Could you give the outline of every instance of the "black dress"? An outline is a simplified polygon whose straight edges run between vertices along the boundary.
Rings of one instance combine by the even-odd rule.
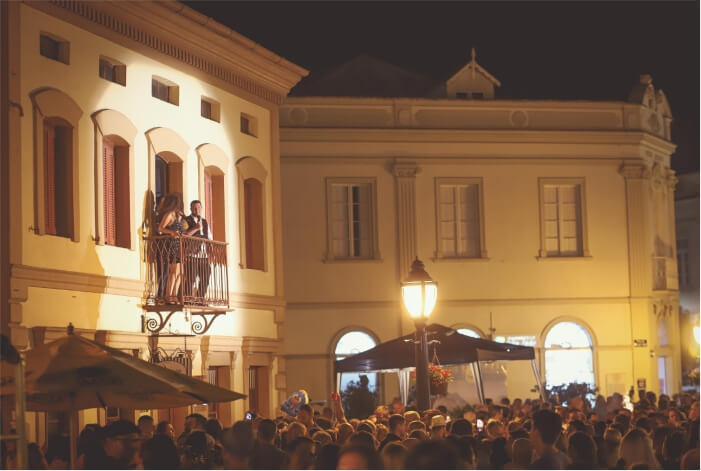
[[[181,263],[180,246],[180,239],[177,237],[172,237],[169,241],[169,246],[168,253],[169,263],[172,264]],[[183,227],[182,218],[176,218],[173,223],[165,227],[168,229],[176,232],[182,235]]]

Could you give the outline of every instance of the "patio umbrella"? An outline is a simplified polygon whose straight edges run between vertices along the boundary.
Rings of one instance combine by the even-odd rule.
[[[69,326],[69,335],[30,350],[26,354],[25,380],[26,408],[33,411],[69,411],[73,420],[75,411],[88,408],[115,407],[135,409],[172,408],[199,403],[229,402],[247,397],[242,394],[215,386],[151,363],[133,357],[118,350],[72,334],[72,326]],[[4,396],[16,394],[15,382],[13,377],[2,377],[0,393]]]

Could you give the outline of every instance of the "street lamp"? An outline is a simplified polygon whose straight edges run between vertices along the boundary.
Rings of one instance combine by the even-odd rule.
[[[416,383],[417,403],[417,408],[421,411],[429,409],[430,405],[429,395],[430,391],[430,381],[428,373],[428,353],[426,327],[427,321],[436,304],[437,296],[437,285],[424,269],[424,263],[417,258],[412,264],[410,272],[406,280],[401,285],[402,299],[407,310],[414,321],[416,327],[415,342]]]

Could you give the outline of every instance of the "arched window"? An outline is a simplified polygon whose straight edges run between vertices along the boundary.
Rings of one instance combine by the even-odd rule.
[[[459,334],[474,338],[482,338],[482,336],[476,331],[472,329],[468,328],[460,328],[456,330]]]
[[[377,342],[367,333],[362,331],[351,331],[344,334],[337,342],[334,350],[335,360],[341,360],[347,357],[357,354],[375,347]],[[350,381],[359,382],[359,373],[343,373],[341,376],[340,390],[344,391]],[[369,382],[368,386],[371,391],[376,390],[377,380],[377,374],[367,374]]]
[[[253,157],[245,157],[238,160],[236,166],[238,175],[239,197],[239,206],[240,254],[241,260],[240,267],[245,268],[266,271],[266,253],[265,244],[266,240],[265,215],[266,206],[265,185],[267,172],[261,163]]]
[[[593,386],[595,383],[593,365],[593,345],[588,331],[580,324],[568,321],[555,324],[546,335],[544,344],[545,352],[546,386],[549,387],[572,383],[587,383]]]

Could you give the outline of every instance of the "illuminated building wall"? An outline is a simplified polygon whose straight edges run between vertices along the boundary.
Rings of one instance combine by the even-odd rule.
[[[145,267],[142,256],[156,183],[155,169],[158,155],[173,164],[169,191],[182,192],[187,214],[191,199],[205,200],[204,183],[210,170],[222,179],[216,236],[227,243],[228,289],[232,312],[217,319],[207,334],[186,339],[193,358],[193,375],[216,380],[220,385],[248,394],[250,368],[258,367],[259,382],[266,385],[260,397],[262,410],[273,411],[285,396],[284,365],[279,356],[281,323],[285,315],[281,257],[278,107],[285,95],[306,71],[178,2],[9,2],[9,74],[10,80],[9,134],[10,148],[10,218],[4,224],[10,240],[11,316],[3,328],[21,349],[63,336],[70,321],[79,333],[148,359],[149,337],[142,326]],[[258,269],[243,268],[240,219],[243,170],[257,172],[262,183],[262,251],[265,256]],[[117,190],[128,217],[121,220],[124,229],[118,243],[108,239],[102,180],[105,171],[102,141],[107,138],[124,151],[119,159],[127,159]],[[250,406],[248,399],[218,409],[220,420],[228,426]],[[30,441],[44,441],[46,422],[42,413],[31,419]],[[157,343],[168,351],[184,347],[183,338],[162,336]],[[104,411],[81,411],[81,423],[105,422]],[[173,317],[172,331],[189,334],[189,326],[182,314]],[[184,427],[180,416],[170,417],[177,429]],[[48,193],[58,200],[47,203]]]
[[[675,179],[669,160],[675,147],[670,138],[671,112],[664,96],[645,75],[625,102],[489,100],[498,81],[477,67],[475,80],[469,65],[427,96],[431,98],[374,98],[361,94],[340,98],[352,90],[352,84],[342,83],[337,92],[323,76],[317,80],[324,97],[310,83],[299,96],[289,97],[280,109],[285,276],[288,305],[284,339],[289,391],[306,386],[314,398],[326,398],[334,384],[332,359],[337,342],[347,331],[363,331],[380,343],[415,330],[400,304],[399,282],[408,274],[412,259],[418,255],[439,287],[438,303],[430,321],[512,341],[525,341],[535,347],[543,381],[592,380],[603,394],[624,393],[641,379],[648,390],[676,393],[681,386],[673,195]],[[507,394],[512,398],[530,396],[534,381],[528,364],[506,366]],[[397,392],[395,377],[385,375],[385,401]]]

